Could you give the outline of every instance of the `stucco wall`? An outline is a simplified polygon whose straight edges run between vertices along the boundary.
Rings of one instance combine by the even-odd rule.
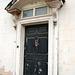
[[[5,10],[4,7],[5,9],[6,5],[12,0],[0,0],[0,75],[12,75],[13,69],[13,64],[14,66],[13,62],[14,58],[13,60],[14,56],[13,58],[14,54],[14,52],[15,46],[14,48],[15,44],[14,42],[16,39],[16,32],[14,28],[13,29],[14,24],[12,19],[12,15],[8,14]]]
[[[75,0],[66,0],[66,2],[63,7],[59,10],[59,21],[58,19],[59,23],[59,75],[75,75],[75,8],[74,10],[75,6]]]
[[[63,7],[59,10],[59,15],[58,13],[59,19],[58,18],[59,32],[59,72],[58,70],[59,75],[75,75],[75,57],[74,59],[75,55],[75,19],[74,21],[75,17],[75,1],[73,0],[74,1],[70,0],[66,0],[66,2]],[[12,27],[14,26],[13,19],[12,15],[8,14],[4,9],[6,6],[11,0],[0,0],[0,75],[2,74],[3,75],[12,75],[13,72],[14,74],[14,69],[13,64],[14,66],[14,61],[15,59],[14,60],[15,53],[14,55],[15,48],[16,32],[16,30]]]

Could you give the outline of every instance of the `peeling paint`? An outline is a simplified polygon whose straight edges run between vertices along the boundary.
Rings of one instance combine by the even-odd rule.
[[[5,72],[5,68],[4,65],[1,69],[0,67],[0,75],[12,75],[12,72],[11,71]]]

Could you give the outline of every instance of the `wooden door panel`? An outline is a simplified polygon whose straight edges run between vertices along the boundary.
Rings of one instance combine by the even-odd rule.
[[[35,44],[34,41],[35,43],[35,39],[28,39],[27,37],[26,46],[26,53],[34,53],[35,49],[35,45],[34,47]]]
[[[36,26],[29,26],[31,27],[27,27],[26,30],[26,34],[35,34],[36,32]]]
[[[25,36],[25,47],[24,51],[25,49],[24,54],[24,58],[25,56],[24,61],[24,75],[47,75],[48,71],[48,63],[47,65],[48,61],[48,24],[42,24],[42,25],[28,26],[25,27],[25,33],[26,31]]]
[[[39,39],[39,44],[38,49],[38,53],[45,54],[49,53],[48,52],[48,38],[47,37],[43,37]]]
[[[47,75],[47,70],[48,66],[47,63],[42,62],[38,62],[38,75]]]
[[[25,67],[26,71],[26,75],[34,75],[34,61],[26,61],[26,69]]]
[[[41,25],[40,27],[39,25],[38,32],[41,33],[47,33],[48,32],[47,25]]]

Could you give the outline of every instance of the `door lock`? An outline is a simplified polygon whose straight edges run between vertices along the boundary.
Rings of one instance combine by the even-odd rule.
[[[35,40],[35,46],[38,46],[39,45],[38,40]]]

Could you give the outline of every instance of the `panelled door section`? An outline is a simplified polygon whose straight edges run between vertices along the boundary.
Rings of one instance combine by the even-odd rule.
[[[48,75],[48,24],[40,24],[42,25],[38,25],[26,26],[25,29],[25,45],[24,48],[25,46],[24,53],[24,75]]]

